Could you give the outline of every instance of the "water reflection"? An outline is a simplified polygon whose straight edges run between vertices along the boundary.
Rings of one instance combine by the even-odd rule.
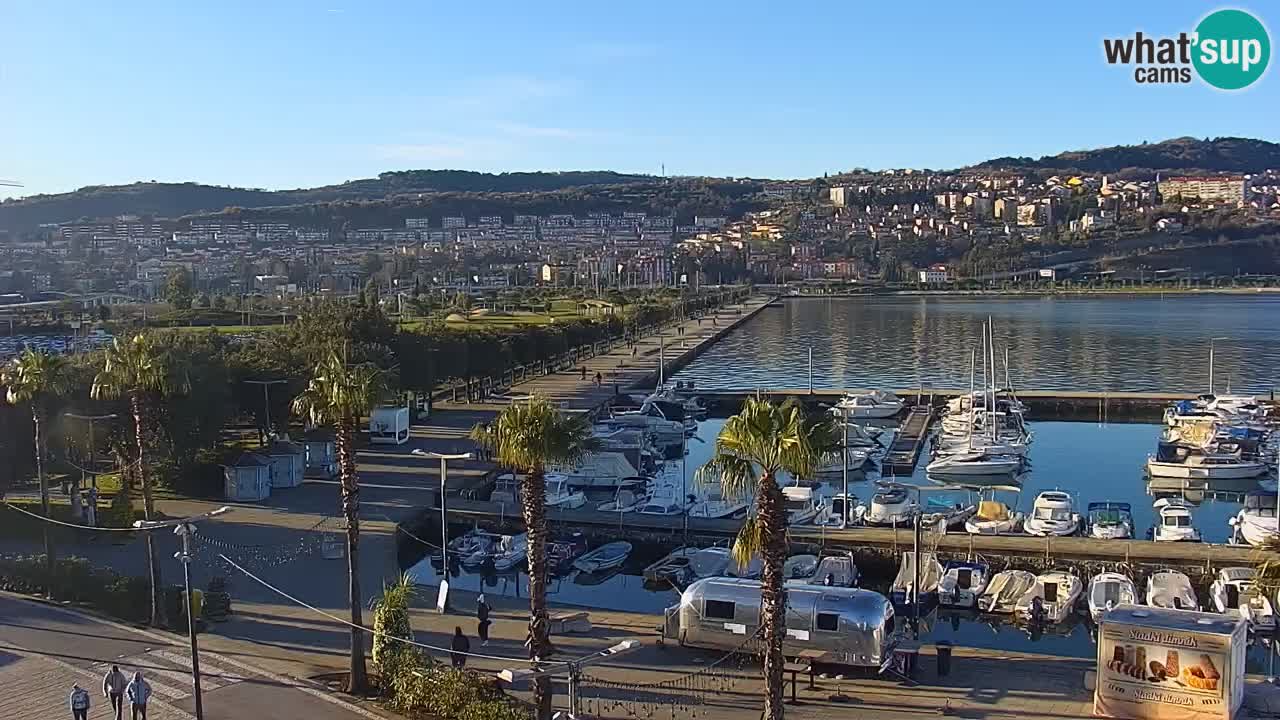
[[[765,310],[713,346],[674,377],[711,389],[799,389],[808,387],[807,349],[813,347],[815,387],[854,388],[968,387],[969,351],[980,344],[982,322],[993,317],[997,348],[1009,347],[1014,386],[1035,390],[1150,391],[1202,392],[1208,388],[1208,339],[1226,337],[1216,345],[1216,376],[1220,389],[1229,383],[1234,391],[1267,392],[1280,367],[1280,298],[1266,296],[1064,297],[993,298],[929,297],[802,299],[785,301],[782,309]]]

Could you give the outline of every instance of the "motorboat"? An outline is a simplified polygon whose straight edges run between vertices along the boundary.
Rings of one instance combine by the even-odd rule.
[[[691,566],[691,557],[698,552],[698,548],[686,546],[678,548],[646,567],[641,574],[645,583],[681,585],[691,581],[693,572]]]
[[[1083,591],[1083,584],[1078,576],[1067,570],[1053,570],[1036,576],[1034,583],[1017,602],[1015,612],[1018,618],[1033,622],[1045,624],[1055,624],[1064,621],[1073,611]]]
[[[1134,537],[1134,527],[1130,503],[1110,502],[1095,502],[1087,505],[1087,521],[1089,537],[1100,539],[1128,539]]]
[[[1153,505],[1157,512],[1157,520],[1152,532],[1152,539],[1158,542],[1201,542],[1200,532],[1194,527],[1191,511],[1191,506],[1183,500],[1176,498],[1159,498]]]
[[[694,502],[688,509],[688,515],[692,518],[705,518],[710,519],[731,518],[743,515],[749,507],[749,500],[742,498],[726,498],[718,490],[704,499]]]
[[[920,555],[918,592],[913,592],[916,580],[916,552],[907,550],[903,555],[899,570],[891,586],[890,597],[895,605],[907,605],[917,599],[923,606],[936,600],[939,586],[943,573],[943,569],[934,553],[925,552]]]
[[[647,496],[637,493],[630,489],[619,487],[613,500],[597,505],[597,511],[622,514],[634,512],[640,509],[647,500]]]
[[[1023,514],[1012,510],[1004,503],[992,500],[987,500],[979,502],[976,514],[965,521],[965,529],[969,534],[990,535],[1011,534],[1017,532],[1023,521]]]
[[[560,473],[566,478],[570,486],[576,489],[591,490],[616,488],[630,481],[634,483],[639,471],[628,460],[622,452],[591,452],[585,454],[570,468],[563,469]]]
[[[1162,569],[1151,574],[1147,579],[1146,602],[1150,606],[1168,609],[1191,610],[1199,610],[1199,604],[1193,587],[1189,578],[1183,573],[1168,569]]]
[[[734,561],[729,562],[722,573],[728,577],[744,578],[749,579],[759,579],[763,573],[763,559],[757,555],[749,559],[744,566]]]
[[[1244,506],[1235,517],[1229,521],[1233,529],[1233,540],[1238,543],[1246,543],[1252,546],[1257,546],[1274,539],[1280,534],[1277,517],[1277,495],[1275,491],[1255,490],[1245,494]]]
[[[991,579],[989,566],[984,563],[974,562],[955,561],[947,563],[938,587],[939,602],[941,606],[948,607],[974,608]]]
[[[1123,604],[1136,604],[1138,600],[1136,586],[1130,578],[1120,573],[1112,572],[1103,572],[1091,578],[1088,588],[1088,604],[1090,615],[1096,623],[1107,610]]]
[[[500,573],[509,571],[525,561],[528,555],[528,538],[526,533],[502,537],[495,548],[492,557],[493,567],[495,571]]]
[[[828,511],[821,524],[831,527],[851,526],[859,524],[863,521],[866,511],[866,507],[862,505],[855,494],[837,493],[828,499]]]
[[[962,435],[941,434],[933,443],[931,447],[935,457],[940,458],[949,456],[976,453],[992,456],[999,455],[1024,457],[1027,453],[1030,447],[1025,441],[1017,438],[1006,438],[993,441],[986,439],[976,438],[970,439]]]
[[[826,506],[815,492],[813,488],[797,486],[782,487],[784,509],[787,513],[787,521],[789,525],[799,525],[818,521],[821,514],[825,519],[827,510]]]
[[[817,566],[807,583],[814,585],[845,587],[857,587],[860,575],[853,554],[849,552],[827,555],[820,558]]]
[[[1266,416],[1266,408],[1261,404],[1256,396],[1225,394],[1202,397],[1205,409],[1211,412],[1220,412],[1231,416],[1249,419],[1260,419]]]
[[[920,512],[920,506],[914,488],[906,485],[885,483],[881,485],[873,496],[864,517],[864,522],[872,526],[909,525]]]
[[[597,426],[603,429],[637,429],[646,433],[667,459],[679,458],[684,451],[687,436],[685,426],[680,422],[664,419],[666,418],[637,413],[616,413],[611,417],[598,423]]]
[[[858,423],[840,420],[838,426],[843,428],[843,444],[850,448],[858,448],[871,450],[885,446],[879,439],[884,432],[884,428],[870,428]],[[832,414],[839,418],[841,414],[839,408],[831,408]]]
[[[545,477],[545,505],[549,508],[560,508],[575,509],[583,507],[586,503],[586,495],[581,491],[576,491],[572,489],[567,478],[563,475],[558,473],[548,473]]]
[[[632,550],[632,544],[625,541],[614,541],[599,547],[584,554],[573,562],[573,566],[582,573],[597,573],[619,567],[627,558]]]
[[[703,578],[723,575],[732,561],[731,552],[727,547],[714,546],[698,550],[689,557],[689,566],[695,578]]]
[[[978,599],[978,609],[982,612],[998,614],[1009,614],[1014,612],[1018,601],[1036,582],[1036,576],[1032,573],[1021,570],[1007,570],[998,573],[993,577]]]
[[[788,557],[783,566],[783,580],[802,580],[811,578],[817,570],[819,560],[818,556],[810,554],[799,554]]]
[[[1175,443],[1159,442],[1156,455],[1148,457],[1146,465],[1148,474],[1153,477],[1208,479],[1235,479],[1256,477],[1267,472],[1267,467],[1264,461],[1244,459],[1239,453],[1208,453]]]
[[[572,561],[587,551],[586,537],[580,532],[572,532],[566,537],[558,537],[550,539],[547,543],[547,567],[552,574],[560,575],[572,567]]]
[[[921,522],[922,526],[929,527],[944,532],[962,527],[972,517],[976,514],[977,509],[976,505],[960,503],[951,503],[939,498],[929,498],[922,509]]]
[[[473,556],[481,555],[491,550],[497,543],[501,536],[496,534],[476,529],[450,540],[447,544],[447,549],[450,556],[457,558],[460,563]],[[435,560],[439,561],[439,556],[437,552]]]
[[[1074,512],[1073,500],[1068,493],[1056,490],[1042,492],[1036,497],[1031,514],[1023,523],[1024,530],[1027,534],[1037,536],[1065,536],[1077,533],[1081,525],[1081,516]]]
[[[1210,590],[1210,596],[1215,610],[1220,613],[1229,614],[1238,614],[1248,620],[1254,630],[1270,631],[1276,627],[1276,619],[1272,603],[1264,594],[1258,591],[1255,584],[1256,572],[1252,567],[1227,567],[1219,570]]]
[[[862,473],[871,460],[871,451],[865,448],[849,447],[838,451],[824,455],[814,474],[822,476],[842,475],[846,469],[851,473]],[[847,452],[847,462],[844,460]]]
[[[905,406],[904,402],[893,393],[876,390],[867,393],[857,394],[845,394],[834,406],[835,410],[845,418],[860,418],[885,419],[894,417],[900,413]]]
[[[975,450],[937,457],[926,466],[927,473],[954,476],[959,475],[1011,475],[1023,467],[1023,458],[1018,455],[1009,455],[991,454]]]
[[[672,486],[660,486],[655,489],[638,511],[639,514],[646,515],[674,516],[683,514],[690,505],[688,498],[681,495],[679,489]]]

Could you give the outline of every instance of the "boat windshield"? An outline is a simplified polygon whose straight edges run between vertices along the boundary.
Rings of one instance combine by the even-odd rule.
[[[810,500],[806,499],[805,500],[795,499],[784,499],[784,506],[786,510],[804,510],[810,508],[812,504]]]
[[[1071,520],[1071,514],[1069,510],[1064,508],[1039,507],[1035,509],[1035,518],[1042,520],[1063,521]]]
[[[1121,517],[1119,511],[1110,509],[1095,510],[1092,517],[1092,523],[1098,525],[1114,525],[1121,523]]]
[[[1163,519],[1163,525],[1167,527],[1191,527],[1192,524],[1191,517],[1187,515],[1166,515]]]

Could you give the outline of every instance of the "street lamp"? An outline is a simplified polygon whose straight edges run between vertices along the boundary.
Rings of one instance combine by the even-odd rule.
[[[195,525],[196,521],[212,518],[230,512],[232,508],[225,506],[197,516],[171,520],[157,521],[140,520],[133,523],[133,528],[141,530],[154,530],[167,527],[174,527],[174,533],[182,538],[182,550],[174,555],[183,563],[184,576],[186,612],[188,619],[188,631],[192,664],[193,694],[196,720],[203,720],[202,696],[201,692],[198,647],[192,601],[189,567],[192,558],[190,550],[190,539],[197,531]]]
[[[245,384],[258,385],[262,385],[264,396],[263,436],[261,441],[264,447],[266,444],[266,440],[270,432],[271,426],[269,403],[269,386],[289,382],[285,379],[279,379],[275,380],[245,380]]]
[[[549,677],[559,674],[568,674],[569,709],[568,720],[575,720],[580,716],[579,687],[581,680],[581,671],[585,667],[609,660],[619,655],[639,649],[643,644],[638,640],[631,639],[620,642],[601,651],[581,658],[544,665],[540,668],[505,669],[496,674],[499,680],[513,687],[523,687],[537,677]]]
[[[1215,337],[1210,339],[1209,370],[1209,394],[1213,395],[1215,391],[1214,375],[1215,355],[1215,342],[1221,340],[1228,340],[1228,337]]]
[[[448,560],[447,555],[448,533],[446,490],[447,474],[447,460],[468,460],[473,458],[472,453],[446,454],[426,451],[416,447],[410,453],[416,456],[439,459],[440,463],[440,490],[442,575],[437,607],[441,613],[448,611]]]

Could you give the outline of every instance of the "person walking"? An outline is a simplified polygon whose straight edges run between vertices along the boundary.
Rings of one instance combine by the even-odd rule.
[[[486,601],[485,595],[482,593],[478,596],[477,603],[477,630],[482,646],[488,645],[489,639],[489,628],[491,624],[489,617],[492,608]]]
[[[588,371],[586,367],[582,365],[581,370],[581,381],[587,381],[587,375]]]
[[[595,386],[600,387],[602,383],[602,376],[600,372],[595,373]]]
[[[147,720],[147,705],[151,692],[151,687],[143,677],[141,672],[135,672],[132,681],[126,686],[126,694],[131,706],[131,720]]]
[[[69,704],[72,714],[73,720],[86,720],[88,711],[90,707],[90,696],[87,690],[76,684],[74,684],[69,697]]]
[[[456,626],[454,635],[451,642],[451,658],[452,666],[456,669],[464,669],[466,662],[466,654],[470,649],[469,639],[463,634],[460,626]]]
[[[112,665],[111,669],[103,678],[102,690],[104,697],[108,698],[115,715],[115,720],[122,720],[123,706],[123,698],[128,681],[126,676],[122,673],[117,665]]]

